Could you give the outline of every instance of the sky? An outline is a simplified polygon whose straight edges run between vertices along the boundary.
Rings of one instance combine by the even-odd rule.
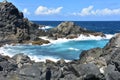
[[[8,0],[8,2],[12,2],[19,10],[20,11],[24,13],[24,17],[30,19],[28,20],[50,21],[120,21],[120,0]],[[2,0],[0,0],[0,1],[4,1]]]

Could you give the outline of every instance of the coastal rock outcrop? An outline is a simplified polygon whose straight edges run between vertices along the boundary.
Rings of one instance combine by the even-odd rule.
[[[118,80],[120,79],[119,74],[120,76],[120,43],[119,45],[120,37],[120,33],[116,34],[112,39],[111,38],[108,44],[103,48],[97,48],[85,51],[82,52],[80,56],[80,63],[84,64],[93,63],[97,65],[101,72],[102,73],[104,74],[105,80]]]
[[[63,22],[56,27],[51,29],[48,31],[49,35],[48,37],[56,39],[59,38],[70,38],[68,39],[76,38],[80,35],[82,34],[85,35],[89,36],[90,35],[98,36],[105,37],[105,35],[104,34],[100,32],[96,32],[88,30],[79,26],[77,26],[74,22],[70,22],[66,21],[68,22]]]
[[[0,43],[1,45],[5,43],[18,43],[18,42],[20,43],[24,41],[33,40],[35,36],[36,37],[38,37],[40,35],[44,35],[45,33],[46,32],[42,30],[38,30],[38,26],[39,28],[40,26],[34,23],[29,21],[28,19],[24,18],[24,17],[23,13],[18,10],[12,3],[8,2],[0,2]],[[31,35],[34,35],[34,37],[33,36]]]

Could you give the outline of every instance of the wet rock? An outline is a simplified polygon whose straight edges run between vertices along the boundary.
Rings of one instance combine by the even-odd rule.
[[[47,40],[45,40],[38,38],[36,38],[36,40],[35,38],[33,42],[32,40],[32,45],[39,45],[51,43]]]

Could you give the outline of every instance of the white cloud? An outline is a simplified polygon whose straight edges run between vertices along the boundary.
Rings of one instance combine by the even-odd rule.
[[[76,14],[76,12],[72,14],[77,16],[80,15],[78,16],[83,16],[96,15],[100,15],[98,16],[103,15],[101,16],[110,15],[120,15],[120,8],[116,9],[111,9],[107,8],[103,9],[98,9],[94,10],[94,6],[90,6],[86,8],[84,8],[80,11],[82,12],[77,12]]]
[[[61,13],[59,12],[61,11],[63,7],[53,8],[49,8],[42,6],[40,6],[36,9],[35,14],[38,15],[48,15]]]
[[[30,15],[30,13],[27,8],[24,8],[22,12],[26,15]]]

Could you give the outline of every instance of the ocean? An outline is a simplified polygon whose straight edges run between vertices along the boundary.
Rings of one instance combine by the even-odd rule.
[[[106,34],[107,38],[96,37],[92,36],[88,37],[84,36],[81,35],[79,38],[70,40],[66,39],[52,40],[50,44],[44,45],[35,45],[27,44],[21,45],[19,44],[14,46],[10,45],[6,45],[0,48],[0,52],[10,56],[12,56],[19,53],[23,53],[30,56],[31,58],[32,59],[36,61],[46,61],[44,60],[49,59],[55,61],[56,61],[60,59],[64,59],[68,61],[71,60],[79,59],[79,57],[80,53],[84,50],[89,50],[89,49],[98,47],[102,48],[108,43],[110,38],[116,33],[119,33],[120,31],[120,21],[74,21],[75,23],[76,24],[82,27],[93,31],[102,32]],[[56,27],[59,24],[64,21],[32,21],[38,24],[44,25],[47,26],[43,29],[48,29]]]

